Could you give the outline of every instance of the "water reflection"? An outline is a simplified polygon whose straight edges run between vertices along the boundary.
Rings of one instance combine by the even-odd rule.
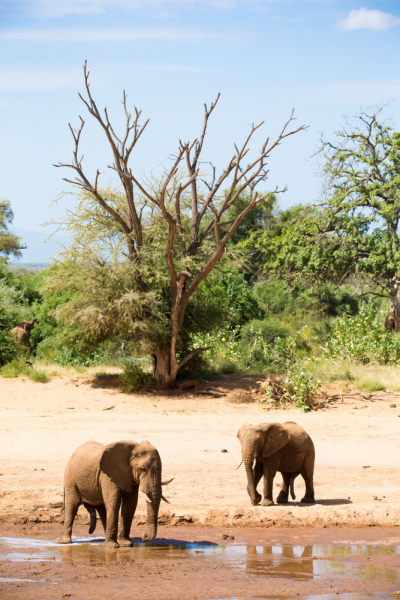
[[[400,554],[400,546],[357,544],[300,545],[290,546],[276,544],[264,546],[231,544],[227,546],[222,546],[206,540],[193,542],[173,539],[161,538],[150,544],[146,544],[138,538],[132,538],[133,547],[109,550],[104,547],[104,538],[86,538],[74,539],[72,544],[58,546],[55,542],[23,537],[0,537],[0,559],[14,561],[62,561],[69,564],[79,563],[85,560],[94,563],[106,563],[154,560],[211,560],[225,563],[229,567],[243,571],[247,575],[304,580],[330,578],[337,580],[346,579],[356,579],[390,583],[400,585],[400,569],[386,568],[346,561],[349,557],[391,555]]]

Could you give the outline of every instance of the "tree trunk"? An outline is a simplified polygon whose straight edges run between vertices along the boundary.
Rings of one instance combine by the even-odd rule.
[[[394,331],[397,332],[400,330],[400,279],[394,276],[389,283],[389,290],[391,301],[391,307],[390,312],[393,317],[394,321]]]
[[[178,370],[178,366],[174,355],[173,357],[170,349],[167,350],[154,352],[151,356],[153,364],[153,375],[156,382],[156,387],[159,389],[173,389],[176,384],[176,378]]]

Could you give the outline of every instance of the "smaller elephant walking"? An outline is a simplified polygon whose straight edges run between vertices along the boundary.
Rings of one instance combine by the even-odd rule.
[[[306,487],[306,492],[301,501],[305,503],[315,503],[313,480],[315,453],[314,445],[310,437],[305,430],[294,422],[281,423],[265,423],[257,425],[244,424],[239,430],[237,435],[242,447],[242,460],[245,466],[248,484],[247,489],[252,505],[258,505],[262,499],[261,505],[266,506],[273,505],[273,481],[277,471],[281,472],[283,480],[281,490],[277,498],[277,503],[288,503],[289,488],[294,500],[294,480],[299,474],[303,477]],[[257,490],[257,485],[264,475],[264,500]]]
[[[35,318],[30,321],[24,321],[22,322],[12,329],[10,331],[16,335],[17,339],[27,346],[29,345],[30,338],[31,332],[35,325],[39,320]]]
[[[161,478],[162,472],[161,460],[158,451],[145,439],[140,443],[129,441],[122,441],[111,443],[106,446],[94,441],[87,442],[76,450],[67,464],[64,477],[64,526],[62,535],[58,542],[62,544],[71,543],[72,526],[79,507],[82,503],[90,513],[90,534],[94,531],[96,524],[96,510],[99,515],[105,532],[105,548],[133,545],[130,539],[130,529],[137,505],[139,487],[147,499],[147,508],[148,530],[142,537],[143,541],[152,542],[156,536],[158,513],[161,499],[168,502],[162,494],[162,487],[171,481],[163,483]],[[118,518],[121,507],[120,521],[118,529]]]

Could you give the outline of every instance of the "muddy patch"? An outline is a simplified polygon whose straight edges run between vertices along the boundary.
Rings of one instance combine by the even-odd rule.
[[[331,600],[339,595],[342,600],[382,600],[391,598],[393,593],[400,589],[400,540],[396,538],[373,540],[338,540],[327,543],[308,543],[304,540],[291,544],[274,539],[267,543],[244,543],[240,540],[227,543],[220,535],[221,542],[188,534],[182,538],[160,537],[150,544],[142,542],[140,538],[131,538],[133,547],[108,550],[104,548],[104,537],[75,537],[70,545],[58,545],[55,539],[44,539],[27,535],[4,535],[0,537],[0,596],[5,599],[24,598],[32,600],[47,597],[87,599],[109,596],[116,599],[156,598],[166,600],[172,598],[257,600]]]

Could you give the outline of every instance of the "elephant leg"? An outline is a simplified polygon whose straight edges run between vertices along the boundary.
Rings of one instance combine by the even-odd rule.
[[[263,473],[264,467],[262,462],[258,460],[257,459],[255,464],[254,471],[254,478],[255,488],[257,488],[257,486],[259,482],[263,475]],[[262,499],[262,495],[258,493],[256,489],[256,504],[259,504]],[[248,492],[249,494],[249,489]]]
[[[277,502],[281,504],[289,502],[288,501],[289,489],[291,474],[289,473],[282,473],[282,483],[281,490],[276,500]]]
[[[136,510],[138,499],[138,492],[139,488],[135,487],[134,492],[122,498],[121,513],[119,527],[118,542],[120,546],[127,546],[129,547],[133,545],[130,539],[130,531],[133,518]]]
[[[276,473],[276,469],[271,465],[264,465],[264,498],[260,505],[265,506],[269,506],[274,504],[273,499],[273,481]]]
[[[95,507],[100,519],[105,533],[106,531],[106,509],[104,505],[100,505]]]
[[[300,473],[305,481],[306,490],[305,495],[301,500],[302,503],[314,503],[315,501],[313,480],[314,466],[315,457],[313,456],[307,457],[304,462],[303,467]]]
[[[105,546],[105,547],[110,549],[119,547],[117,539],[118,535],[118,520],[121,503],[121,495],[119,489],[117,488],[104,493],[103,489],[103,496],[105,504],[106,516]]]
[[[73,523],[77,513],[79,507],[81,503],[81,497],[79,492],[75,485],[71,485],[64,488],[64,524],[62,536],[59,538],[58,543],[61,544],[67,544],[72,542],[72,538],[71,538]]]

